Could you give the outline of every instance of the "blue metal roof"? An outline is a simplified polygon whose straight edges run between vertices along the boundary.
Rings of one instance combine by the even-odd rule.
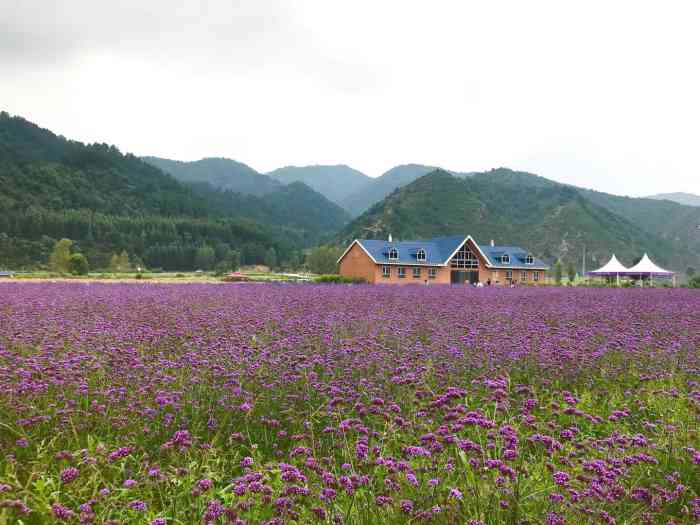
[[[479,247],[488,260],[490,265],[504,268],[525,269],[531,268],[548,269],[548,265],[541,260],[533,256],[533,260],[532,264],[527,264],[526,261],[527,256],[532,254],[521,248],[516,246],[493,246],[489,245],[479,245]],[[504,254],[509,256],[510,262],[506,263],[501,262],[501,258]]]
[[[369,239],[357,240],[361,245],[379,264],[406,264],[443,265],[447,263],[449,258],[461,245],[465,241],[465,236],[449,236],[422,240],[399,241],[391,242],[384,240]],[[548,269],[547,265],[539,259],[533,257],[533,264],[526,264],[526,258],[529,252],[517,246],[503,246],[477,245],[491,266],[519,269],[526,268]],[[421,249],[426,252],[426,261],[417,261],[417,254]],[[398,259],[388,259],[391,248],[398,250]],[[502,263],[500,259],[506,253],[510,258],[510,263]]]
[[[452,236],[421,240],[401,241],[389,242],[385,240],[358,240],[362,247],[379,263],[406,264],[414,264],[437,265],[444,264],[449,257],[461,244],[466,237],[460,236]],[[426,261],[417,261],[417,254],[420,249],[426,250]],[[389,259],[389,250],[394,247],[398,252],[398,259]]]

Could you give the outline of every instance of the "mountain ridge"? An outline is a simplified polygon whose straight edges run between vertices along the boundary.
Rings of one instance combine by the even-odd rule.
[[[131,154],[122,154],[116,147],[105,144],[86,144],[69,140],[20,117],[0,111],[0,233],[0,267],[31,268],[45,264],[55,241],[65,237],[76,241],[76,246],[87,255],[93,267],[106,267],[112,254],[127,250],[132,257],[150,267],[178,270],[203,268],[230,260],[232,250],[237,251],[245,264],[261,264],[268,260],[280,261],[299,260],[301,250],[318,243],[349,218],[343,210],[301,183],[288,187],[273,181],[272,191],[260,197],[185,183]]]
[[[331,165],[286,166],[266,173],[269,177],[286,184],[297,181],[303,182],[333,202],[342,206],[343,200],[349,195],[370,183],[373,179],[361,172],[343,164]]]
[[[423,238],[453,234],[470,234],[483,243],[495,238],[497,243],[522,245],[549,262],[560,259],[567,263],[580,264],[583,245],[587,247],[587,269],[603,264],[612,252],[630,264],[645,251],[659,262],[680,271],[685,270],[686,264],[697,264],[700,248],[689,250],[660,235],[645,231],[633,221],[595,202],[580,189],[560,184],[540,176],[504,169],[497,169],[460,178],[444,170],[436,170],[396,190],[345,227],[335,238],[342,245],[355,238],[370,237],[387,237],[390,233],[396,238]]]
[[[680,204],[690,206],[700,206],[700,195],[697,195],[685,192],[674,192],[670,193],[664,193],[648,196],[644,198],[658,200],[668,200]]]

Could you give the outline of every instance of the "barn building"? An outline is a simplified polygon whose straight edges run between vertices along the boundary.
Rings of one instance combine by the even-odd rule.
[[[491,283],[496,285],[525,284],[543,284],[548,266],[529,252],[516,246],[496,246],[493,241],[487,245],[478,245],[471,236],[464,237],[460,236],[442,237],[424,240],[393,242],[390,235],[389,240],[354,240],[338,260],[340,274],[347,277],[360,278],[369,283],[405,284],[410,283],[433,284]]]

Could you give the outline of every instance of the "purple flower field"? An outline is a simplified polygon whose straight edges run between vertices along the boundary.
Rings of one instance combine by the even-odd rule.
[[[679,289],[625,290],[555,288],[477,289],[458,287],[388,287],[287,285],[204,285],[0,283],[0,524],[86,523],[105,524],[257,524],[262,523],[395,524],[698,524],[700,515],[700,292]]]

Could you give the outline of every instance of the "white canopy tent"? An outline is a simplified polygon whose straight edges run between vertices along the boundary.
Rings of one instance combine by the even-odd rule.
[[[617,281],[617,285],[619,286],[619,279],[620,275],[625,275],[630,270],[621,264],[614,254],[613,254],[610,260],[602,267],[596,270],[588,272],[588,275],[603,277],[610,277],[615,276]]]
[[[629,270],[618,261],[613,252],[613,255],[607,263],[598,269],[587,273],[595,277],[615,277],[617,280],[617,285],[620,286],[620,275],[625,275]]]
[[[653,283],[653,277],[662,277],[671,278],[675,275],[674,272],[666,270],[653,263],[646,253],[645,253],[640,261],[635,265],[627,270],[624,274],[641,279],[646,277],[650,278]]]

